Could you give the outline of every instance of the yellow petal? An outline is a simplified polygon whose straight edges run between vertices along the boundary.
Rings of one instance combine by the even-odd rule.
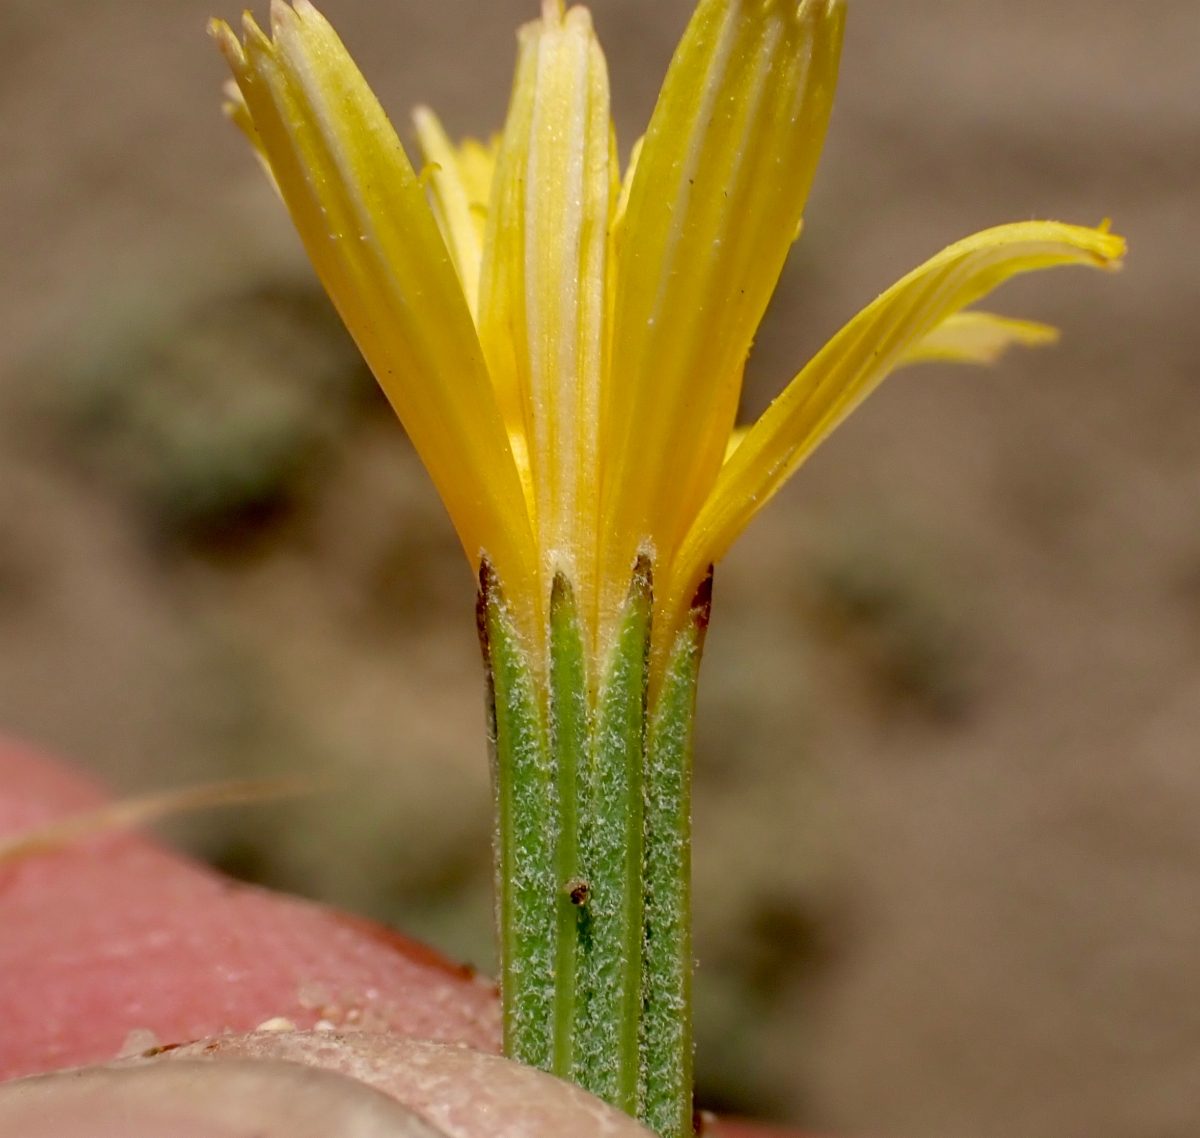
[[[729,436],[725,451],[724,460],[727,461],[742,443],[748,433],[749,428],[743,427],[735,427]]]
[[[1011,347],[1016,346],[1036,347],[1056,343],[1059,337],[1058,329],[1036,322],[1009,318],[985,312],[972,311],[957,313],[949,317],[906,352],[897,367],[929,361],[993,364]]]
[[[536,528],[547,584],[559,568],[568,574],[583,612],[590,612],[598,510],[598,433],[608,228],[615,199],[607,69],[586,8],[574,8],[564,14],[556,0],[547,0],[541,20],[524,28],[516,85],[501,145],[486,240],[480,310],[481,339],[499,389],[519,394]]]
[[[477,316],[480,266],[482,255],[482,234],[476,210],[462,170],[459,151],[446,135],[436,115],[426,107],[417,107],[413,116],[423,155],[431,172],[428,185],[428,195],[433,212],[457,272],[473,318]]]
[[[619,245],[619,236],[624,230],[624,224],[634,177],[645,139],[643,135],[633,144],[614,210],[610,233],[610,261],[614,262],[609,269],[615,267],[616,252]]]
[[[482,244],[485,235],[487,215],[500,140],[498,133],[486,144],[472,138],[465,138],[458,148],[459,173],[468,196],[473,219]]]
[[[741,369],[800,222],[831,110],[844,20],[842,0],[701,0],[671,65],[632,179],[620,248],[610,371],[603,419],[604,447],[613,465],[605,475],[602,517],[605,611],[616,611],[628,586],[628,574],[639,545],[651,547],[660,563],[667,561],[719,470],[736,406]]]
[[[243,96],[236,82],[230,80],[224,84],[223,91],[227,97],[222,109],[226,115],[242,133],[253,148],[258,161],[269,182],[282,200],[282,195],[260,138]]]
[[[644,135],[634,142],[625,172],[620,185],[609,228],[605,311],[608,318],[605,333],[605,358],[601,373],[605,376],[611,375],[612,334],[611,315],[615,309],[619,256],[625,233],[625,219],[633,180],[644,141]],[[613,157],[614,172],[617,168],[618,159]]]
[[[518,341],[523,342],[525,321],[523,224],[515,227],[512,218],[522,222],[526,156],[523,149],[513,141],[506,148],[504,138],[526,138],[530,129],[537,71],[539,22],[530,22],[518,31],[518,59],[505,127],[496,160],[483,247],[478,315],[479,337],[502,416],[521,475],[529,513],[532,519],[535,506],[529,462],[524,391],[528,385],[526,353],[517,351]]]
[[[306,0],[289,7],[279,0],[271,8],[273,39],[268,39],[247,16],[244,47],[225,24],[212,29],[229,63],[282,194],[321,279],[375,375],[397,411],[444,500],[473,565],[485,550],[503,574],[513,600],[536,574],[536,557],[519,479],[462,289],[423,193],[390,123],[331,27]]]
[[[849,323],[812,360],[758,420],[722,468],[712,492],[686,538],[671,572],[672,612],[686,602],[709,566],[721,557],[752,518],[829,433],[919,344],[947,319],[1016,274],[1066,264],[1079,264],[1110,269],[1118,267],[1125,250],[1124,240],[1101,231],[1044,221],[1003,226],[975,235],[948,248],[895,285]]]

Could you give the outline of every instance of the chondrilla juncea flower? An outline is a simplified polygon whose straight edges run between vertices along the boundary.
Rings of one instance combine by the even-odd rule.
[[[690,1128],[689,786],[692,709],[713,564],[819,443],[893,370],[921,359],[991,362],[1009,345],[1048,342],[1054,330],[969,308],[1012,275],[1064,264],[1117,268],[1125,244],[1107,231],[1050,222],[1010,224],[969,237],[933,257],[864,309],[806,365],[750,429],[734,432],[742,375],[756,330],[800,226],[834,100],[845,0],[701,0],[673,60],[645,135],[619,169],[605,61],[586,9],[543,0],[541,17],[520,29],[517,69],[504,129],[496,144],[453,143],[427,108],[414,115],[425,164],[420,176],[336,33],[307,0],[272,0],[270,37],[247,16],[241,41],[220,21],[211,27],[233,73],[228,112],[254,145],[294,220],[319,275],[429,470],[481,582],[480,625],[487,663],[499,813],[498,882],[506,1045],[514,1056],[573,1078],[672,1136]]]

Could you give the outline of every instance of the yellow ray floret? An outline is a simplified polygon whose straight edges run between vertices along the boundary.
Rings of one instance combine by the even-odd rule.
[[[603,572],[614,591],[604,606],[610,613],[620,601],[616,581],[627,574],[639,544],[648,544],[663,565],[719,469],[736,408],[741,369],[802,217],[832,105],[844,19],[841,0],[701,1],[673,60],[637,162],[624,219],[613,311],[611,367],[606,383],[603,445],[607,461],[602,508]]]
[[[565,13],[558,0],[545,0],[542,19],[524,28],[518,76],[501,145],[486,240],[480,307],[481,336],[490,368],[507,401],[519,392],[519,423],[527,455],[531,512],[547,582],[558,569],[567,573],[585,610],[589,607],[595,558],[600,462],[598,444],[608,231],[617,191],[611,132],[607,68],[586,9],[577,7]]]
[[[222,88],[227,97],[222,109],[229,120],[234,123],[251,145],[262,170],[278,195],[283,198],[271,168],[263,144],[241,91],[236,82],[229,79]]]
[[[459,147],[450,141],[437,117],[428,107],[418,107],[413,115],[420,145],[430,173],[428,188],[431,206],[455,266],[473,318],[477,319],[479,280],[488,204],[495,163],[495,148],[486,148],[476,140],[467,139]]]
[[[464,294],[424,194],[390,123],[331,27],[306,0],[291,7],[277,0],[271,5],[271,39],[247,16],[242,44],[225,24],[215,21],[211,28],[230,66],[276,182],[325,287],[401,419],[440,492],[473,565],[484,551],[516,582],[536,577],[537,562],[521,485]]]
[[[1045,221],[999,226],[952,245],[895,285],[849,323],[808,364],[747,433],[722,468],[712,492],[690,529],[671,572],[673,598],[667,606],[675,611],[685,602],[710,565],[721,557],[752,518],[831,431],[931,333],[959,311],[1016,274],[1072,263],[1111,269],[1118,266],[1126,248],[1122,240],[1106,232]]]
[[[525,181],[525,155],[520,145],[503,145],[503,137],[495,162],[484,237],[478,316],[480,341],[505,427],[519,468],[529,514],[535,506],[526,429],[527,355],[517,349],[525,326],[523,205]],[[518,36],[518,58],[504,135],[512,140],[527,136],[531,127],[541,24],[533,21],[520,29]]]

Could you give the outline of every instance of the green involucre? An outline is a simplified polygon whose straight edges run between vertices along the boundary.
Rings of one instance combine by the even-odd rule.
[[[653,708],[647,706],[653,594],[649,559],[637,560],[614,644],[600,676],[589,677],[582,624],[571,583],[560,573],[554,580],[549,609],[549,665],[544,692],[504,603],[499,580],[485,562],[480,575],[479,624],[489,682],[489,719],[498,809],[497,887],[506,1054],[568,1078],[652,1126],[665,1138],[685,1138],[691,1132],[692,1082],[690,892],[690,780],[695,688],[709,611],[710,579],[702,586],[669,655]]]

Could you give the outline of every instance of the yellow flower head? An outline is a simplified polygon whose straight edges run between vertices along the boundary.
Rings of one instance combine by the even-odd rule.
[[[607,69],[587,9],[543,0],[541,18],[520,29],[517,72],[503,134],[495,145],[453,144],[427,108],[415,113],[426,166],[418,178],[386,116],[333,30],[307,0],[272,0],[270,38],[247,16],[241,42],[223,22],[211,26],[234,75],[228,112],[254,144],[299,230],[321,279],[430,471],[474,567],[489,560],[531,645],[542,646],[551,581],[559,571],[572,581],[595,654],[607,646],[639,553],[651,558],[656,602],[655,654],[660,656],[708,569],[809,454],[893,369],[922,358],[990,362],[1009,344],[1053,340],[1052,328],[963,310],[1016,273],[1065,264],[1117,267],[1125,244],[1107,231],[1046,222],[1006,225],[958,242],[918,268],[860,313],[813,358],[745,435],[733,438],[743,367],[801,220],[833,103],[846,0],[701,0],[672,62],[649,126],[621,178],[611,118]]]

